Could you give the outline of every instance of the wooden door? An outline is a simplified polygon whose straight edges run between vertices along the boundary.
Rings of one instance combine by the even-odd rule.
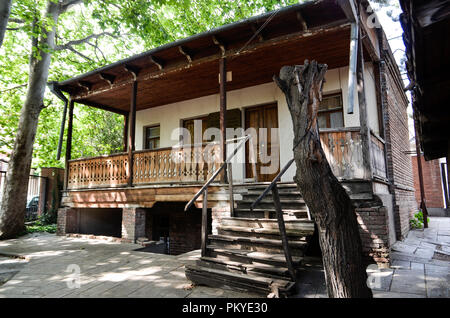
[[[245,114],[245,129],[251,128],[255,128],[257,133],[257,139],[258,147],[257,145],[256,176],[257,182],[267,182],[272,181],[279,171],[279,140],[278,136],[272,136],[271,128],[278,128],[278,119],[277,104],[271,104],[269,105],[259,106],[246,109]],[[253,173],[254,168],[250,160],[249,145],[247,142],[246,151],[246,178],[254,178]],[[263,163],[262,156],[265,151],[269,157],[275,154],[277,162],[275,163],[267,162],[269,163]],[[262,173],[261,168],[264,167],[268,168],[272,164],[276,164],[276,170],[272,173]],[[260,128],[267,128],[267,140],[261,140]]]

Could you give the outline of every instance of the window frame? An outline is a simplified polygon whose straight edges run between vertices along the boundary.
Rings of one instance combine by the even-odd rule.
[[[156,150],[161,148],[161,126],[158,122],[158,124],[154,124],[145,126],[143,128],[143,149],[146,150]],[[156,128],[154,127],[159,127],[160,130],[159,135],[154,137],[148,138],[147,130],[151,128]],[[155,139],[159,139],[159,147],[155,148],[152,149],[148,148],[148,142],[149,140],[153,140]]]
[[[319,125],[319,128],[326,129],[333,129],[345,127],[344,116],[343,96],[342,91],[338,91],[340,92],[335,92],[331,93],[323,94],[322,100],[329,97],[338,96],[340,97],[341,105],[340,107],[336,107],[331,109],[322,110],[318,110],[318,112],[317,116],[325,115],[327,127],[320,127]],[[330,115],[333,113],[337,113],[340,112],[342,119],[343,126],[341,127],[331,127],[331,120]]]

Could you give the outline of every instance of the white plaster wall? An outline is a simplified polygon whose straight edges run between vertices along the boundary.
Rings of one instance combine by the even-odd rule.
[[[178,135],[174,132],[180,125],[181,120],[208,114],[219,111],[219,94],[199,98],[138,111],[136,118],[136,150],[141,150],[143,146],[144,127],[149,125],[160,124],[160,147],[170,147],[178,143]],[[233,109],[238,108],[242,110],[247,107],[274,102],[278,104],[278,122],[280,129],[280,170],[292,157],[293,135],[292,120],[283,94],[273,82],[243,89],[227,92],[227,109]],[[348,68],[344,68],[328,70],[325,77],[325,82],[323,90],[324,94],[342,91],[344,108],[344,123],[346,127],[359,126],[359,116],[358,107],[355,107],[353,114],[347,114],[348,96]],[[365,81],[367,79],[366,95],[368,103],[370,123],[376,129],[379,121],[374,119],[377,114],[375,92],[375,86],[370,73],[370,68],[366,67]],[[233,167],[233,179],[239,182],[243,180],[245,166],[236,162],[244,162],[245,152],[243,148],[237,155]],[[295,164],[283,176],[282,181],[291,181],[295,173]],[[242,126],[244,127],[244,117]]]

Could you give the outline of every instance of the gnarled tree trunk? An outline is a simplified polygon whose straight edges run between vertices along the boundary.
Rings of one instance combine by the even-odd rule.
[[[362,258],[362,246],[355,212],[350,199],[346,192],[332,172],[321,145],[317,123],[317,114],[322,92],[322,86],[327,65],[318,64],[314,60],[310,63],[306,60],[304,65],[296,66],[286,66],[281,69],[279,77],[275,76],[274,80],[286,96],[287,103],[292,117],[294,132],[294,156],[297,168],[294,179],[298,186],[319,230],[319,241],[322,252],[328,292],[329,296],[335,298],[372,297],[372,293],[366,283],[367,275]]]

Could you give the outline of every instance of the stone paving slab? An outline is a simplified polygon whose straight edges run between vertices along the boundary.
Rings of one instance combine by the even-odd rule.
[[[191,283],[186,279],[184,271],[184,263],[200,258],[199,250],[176,256],[133,251],[141,245],[82,238],[59,237],[51,234],[31,234],[18,239],[0,241],[0,253],[25,256],[27,260],[22,260],[22,267],[14,272],[4,285],[0,286],[0,298],[44,297],[49,298],[120,297],[188,297],[192,298],[197,297],[261,297],[260,295],[200,286],[192,287]],[[9,268],[19,268],[10,257],[1,257],[0,262],[0,272],[3,264],[11,264]],[[75,275],[70,266],[76,266],[79,270],[79,276]],[[75,282],[79,282],[79,288],[69,288],[75,286]]]
[[[11,297],[17,298],[26,297],[74,298],[87,297],[171,297],[204,298],[213,297],[258,298],[263,296],[257,294],[243,293],[225,289],[191,285],[184,275],[184,265],[199,258],[200,252],[195,251],[177,256],[147,253],[135,251],[141,245],[105,241],[92,239],[60,237],[50,234],[31,234],[15,240],[0,241],[0,253],[25,255],[26,260],[18,260],[0,256],[0,273],[11,273],[6,283],[0,286],[0,298]],[[391,253],[392,264],[390,269],[367,269],[375,298],[397,298],[450,297],[450,262],[432,258],[437,248],[447,252],[450,245],[450,218],[431,217],[430,228],[423,230],[412,230],[404,241],[395,244]],[[295,297],[314,298],[327,297],[323,268],[319,267],[301,272],[299,285]],[[76,282],[80,284],[79,288],[68,288]],[[73,266],[79,269],[79,277],[73,270]]]

